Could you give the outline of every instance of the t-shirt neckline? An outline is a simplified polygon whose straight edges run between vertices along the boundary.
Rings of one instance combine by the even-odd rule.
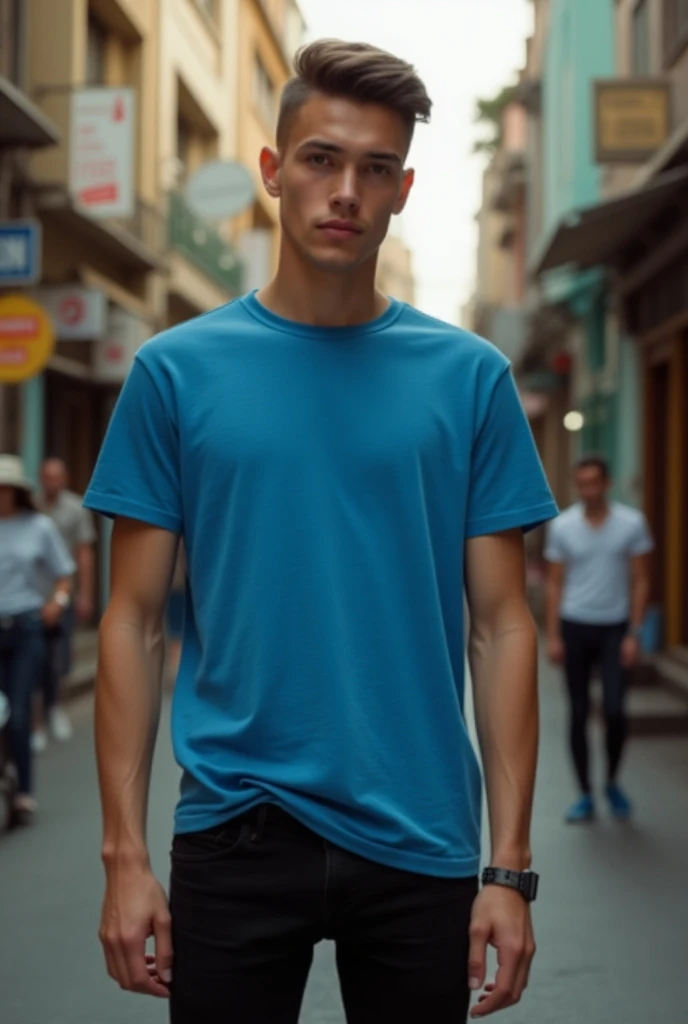
[[[245,310],[255,319],[275,330],[290,334],[314,339],[329,340],[336,338],[345,338],[349,340],[365,337],[384,330],[396,321],[403,311],[404,303],[390,297],[388,307],[379,317],[362,324],[346,326],[327,327],[305,324],[282,317],[272,312],[257,299],[257,290],[253,290],[240,300]]]

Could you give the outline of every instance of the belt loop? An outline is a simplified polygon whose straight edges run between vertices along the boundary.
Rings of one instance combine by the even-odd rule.
[[[268,804],[263,804],[258,808],[258,812],[256,820],[256,826],[250,837],[251,842],[258,843],[262,841],[264,833],[268,810]]]

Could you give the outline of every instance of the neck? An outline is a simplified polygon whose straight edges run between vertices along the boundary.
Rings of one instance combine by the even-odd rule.
[[[270,311],[286,319],[312,326],[333,327],[345,327],[363,324],[382,316],[390,303],[375,287],[377,253],[363,264],[348,271],[335,272],[314,267],[283,235],[277,272],[273,280],[258,293],[258,300]]]
[[[599,502],[589,504],[585,506],[585,514],[588,519],[597,519],[605,517],[608,513],[609,509],[606,499],[603,499]]]

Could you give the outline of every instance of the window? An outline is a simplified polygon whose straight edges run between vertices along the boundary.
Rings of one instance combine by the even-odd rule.
[[[631,69],[633,74],[639,76],[649,75],[650,71],[649,17],[649,0],[637,0],[632,13],[632,64]]]
[[[106,83],[106,62],[107,32],[103,25],[94,18],[89,15],[88,24],[86,67],[86,80],[89,85],[101,85]]]
[[[679,54],[688,43],[688,0],[663,0],[663,20],[664,54],[665,64],[672,64]]]
[[[253,99],[256,108],[265,125],[272,128],[275,117],[275,109],[276,93],[274,84],[260,57],[256,53],[254,64]]]

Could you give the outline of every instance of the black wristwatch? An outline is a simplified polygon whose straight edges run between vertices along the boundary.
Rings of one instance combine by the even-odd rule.
[[[515,889],[529,902],[533,902],[536,898],[538,889],[539,875],[532,871],[518,871],[494,867],[486,867],[482,874],[482,885],[498,885]]]

